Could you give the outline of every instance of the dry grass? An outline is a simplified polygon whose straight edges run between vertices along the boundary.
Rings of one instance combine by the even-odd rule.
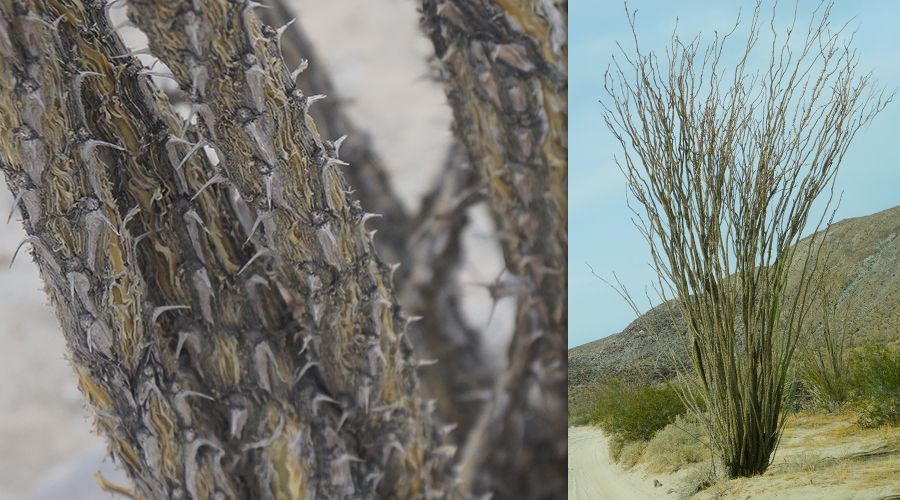
[[[880,439],[893,448],[900,448],[900,426],[894,427],[884,427],[872,429],[861,429],[863,430],[862,434]]]
[[[791,481],[804,482],[834,486],[850,486],[861,491],[870,489],[875,485],[888,485],[897,480],[897,471],[900,467],[900,456],[896,453],[881,457],[853,458],[849,456],[830,456],[816,448],[827,446],[840,446],[853,443],[870,443],[865,449],[876,449],[883,446],[889,449],[900,450],[900,427],[887,427],[867,429],[854,425],[858,417],[857,413],[798,412],[788,420],[783,450],[802,450],[777,461],[767,472],[766,476],[782,476]],[[792,441],[792,435],[803,435]]]
[[[889,484],[897,481],[897,471],[900,470],[900,458],[896,456],[881,460],[873,460],[859,467],[854,467],[851,480],[856,484],[862,485],[881,484]]]
[[[609,459],[614,463],[618,463],[622,454],[623,448],[624,446],[622,442],[615,439],[610,439],[608,445]]]
[[[804,411],[796,414],[789,419],[786,424],[784,437],[788,439],[795,437],[802,431],[815,430],[813,434],[807,436],[830,441],[843,440],[850,438],[857,440],[875,438],[887,441],[900,440],[900,427],[887,426],[869,429],[856,425],[860,413],[853,411],[848,411],[839,413],[815,412],[808,412]]]
[[[620,463],[627,469],[634,467],[641,459],[643,457],[644,451],[647,446],[647,441],[635,441],[633,442],[626,442],[621,450]]]
[[[789,417],[786,423],[786,429],[795,428],[819,428],[823,426],[837,422],[845,422],[847,419],[847,413],[831,413],[818,410],[802,410],[795,413]]]
[[[841,463],[841,460],[835,458],[824,456],[820,453],[815,451],[803,451],[785,459],[783,463],[774,465],[769,472],[772,474],[790,474],[794,475],[803,474],[809,474],[837,466]]]
[[[864,442],[863,449],[872,450],[882,447],[893,450],[900,450],[900,427],[884,427],[873,429],[866,429],[854,424],[860,415],[855,412],[832,413],[821,411],[803,411],[795,414],[788,420],[782,445],[779,449],[785,458],[778,458],[773,466],[766,472],[765,476],[781,476],[793,481],[810,481],[810,484],[851,485],[856,488],[869,489],[874,485],[886,485],[896,480],[896,471],[900,462],[900,454],[895,452],[886,456],[851,457],[846,447],[851,444],[858,451]]]
[[[855,425],[854,422],[857,417],[853,415],[849,417],[850,421],[836,422],[831,426],[826,429],[823,429],[818,435],[827,439],[844,439],[863,434],[865,430]]]
[[[688,417],[679,416],[676,421],[657,433],[648,443],[644,453],[649,471],[653,473],[670,473],[675,472],[686,465],[709,460],[709,448],[705,445],[708,441],[705,430],[699,422]]]
[[[764,474],[746,478],[725,479],[711,477],[708,454],[700,463],[692,465],[680,464],[680,480],[676,490],[680,499],[755,498],[818,498],[822,487],[847,492],[847,497],[860,498],[881,498],[900,491],[896,471],[900,469],[900,452],[852,458],[852,454],[864,451],[884,449],[900,451],[900,427],[887,427],[876,429],[863,429],[853,424],[859,415],[853,412],[831,413],[814,412],[800,412],[791,416],[787,424],[786,433],[775,462]],[[647,472],[667,483],[677,484],[665,475],[675,472],[676,468],[664,469],[669,465],[666,446],[667,441],[675,456],[680,445],[673,441],[675,427],[671,426],[660,432],[646,447],[643,460],[647,465]]]
[[[853,424],[858,420],[858,414],[849,411],[840,413],[819,411],[802,411],[794,414],[786,422],[784,434],[784,441],[789,441],[799,435],[803,435],[810,438],[814,437],[820,439],[829,440],[842,439],[855,436],[868,435],[867,430]],[[809,431],[814,431],[811,435]]]
[[[852,464],[848,461],[842,461],[829,472],[827,480],[834,485],[844,484],[853,471]]]

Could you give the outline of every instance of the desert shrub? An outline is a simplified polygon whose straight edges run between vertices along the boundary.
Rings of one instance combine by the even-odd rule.
[[[694,418],[686,415],[679,415],[674,422],[656,433],[647,445],[644,453],[652,472],[674,472],[686,465],[703,461],[709,458],[709,449],[703,441],[706,437],[706,432],[701,423]]]
[[[885,397],[873,398],[867,402],[865,409],[857,422],[857,424],[865,428],[875,428],[885,426],[895,426],[900,425],[900,398],[896,397],[891,398]]]
[[[646,447],[648,443],[645,441],[631,441],[623,444],[618,462],[622,464],[626,468],[630,468],[637,464],[643,455]]]
[[[617,378],[613,378],[604,385],[599,387],[596,394],[596,401],[591,413],[591,420],[593,424],[598,425],[606,431],[606,426],[605,422],[611,418],[620,408],[620,395],[628,391],[630,387]]]
[[[572,426],[580,426],[587,425],[591,423],[591,416],[589,411],[583,410],[577,410],[569,413],[567,417],[567,425]]]
[[[815,390],[806,378],[802,368],[798,368],[794,376],[785,391],[785,400],[784,407],[793,412],[797,412],[803,410],[817,409],[823,406],[820,401]]]
[[[890,425],[900,425],[900,350],[892,350],[880,344],[868,343],[854,355],[854,368],[851,384],[855,390],[856,394],[855,402],[863,408],[858,424],[868,428]]]
[[[718,483],[718,479],[715,472],[708,463],[691,469],[682,480],[679,489],[679,499],[686,500],[691,498],[696,494],[701,491],[707,490]]]
[[[825,364],[821,358],[820,353],[814,352],[803,357],[798,364],[798,378],[793,398],[795,409],[809,407],[820,408],[830,412],[840,411],[850,398],[851,392],[850,378],[852,367],[849,362],[839,363],[831,365]]]
[[[673,389],[668,386],[658,389],[641,385],[624,383],[618,379],[613,379],[599,391],[592,417],[592,423],[600,426],[604,431],[620,440],[628,442],[641,441],[648,441],[657,431],[674,422],[677,415],[685,414],[685,407]]]
[[[621,458],[625,442],[617,439],[611,438],[608,445],[609,457],[612,462],[617,463]]]

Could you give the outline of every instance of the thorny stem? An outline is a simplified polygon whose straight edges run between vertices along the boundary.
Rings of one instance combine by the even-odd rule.
[[[379,231],[376,246],[379,256],[387,262],[406,262],[403,258],[411,227],[410,219],[400,200],[391,187],[386,169],[372,147],[370,139],[354,125],[342,109],[341,101],[327,71],[323,68],[311,43],[301,30],[299,22],[294,22],[284,30],[281,36],[281,53],[287,68],[294,72],[306,61],[306,67],[294,78],[297,88],[303,89],[307,95],[325,95],[329,97],[317,103],[307,111],[314,120],[321,137],[336,139],[344,135],[348,136],[340,146],[340,158],[350,165],[341,167],[348,184],[354,189],[353,198],[358,199],[364,207],[384,217],[371,222],[366,226]],[[266,2],[271,8],[257,9],[260,20],[277,28],[285,26],[293,17],[288,8],[281,0]]]
[[[459,285],[453,281],[460,265],[462,231],[467,222],[465,210],[485,197],[477,187],[482,183],[480,175],[470,167],[458,145],[454,145],[432,190],[425,196],[420,213],[409,217],[388,182],[388,175],[372,147],[369,138],[355,127],[339,105],[341,100],[308,40],[295,22],[284,31],[281,38],[281,51],[288,68],[298,68],[307,60],[306,68],[295,77],[296,85],[310,95],[324,94],[330,97],[308,109],[323,137],[348,136],[340,146],[340,158],[351,165],[341,167],[348,184],[355,190],[352,196],[368,209],[383,216],[367,222],[367,228],[379,231],[375,245],[379,256],[387,262],[401,264],[392,274],[393,283],[402,307],[424,317],[422,321],[411,325],[408,332],[419,358],[438,360],[436,364],[420,370],[419,375],[429,395],[437,400],[437,412],[445,421],[458,424],[450,438],[456,443],[469,432],[483,404],[479,396],[496,376],[489,361],[485,359],[479,333],[465,323],[459,300]],[[292,16],[288,8],[280,0],[267,2],[272,8],[258,10],[261,20],[273,26],[283,26]]]
[[[390,269],[374,256],[360,206],[349,200],[334,148],[322,142],[306,112],[311,99],[293,86],[277,53],[276,37],[257,22],[250,3],[131,2],[130,20],[148,35],[151,51],[165,63],[196,104],[198,136],[189,131],[189,142],[207,141],[221,159],[214,170],[199,153],[177,169],[188,147],[180,142],[181,123],[149,81],[112,31],[102,5],[52,2],[4,4],[0,48],[4,77],[3,155],[9,183],[26,173],[38,201],[22,196],[35,255],[62,323],[82,391],[97,410],[98,426],[135,483],[136,494],[146,498],[273,498],[373,496],[399,498],[443,496],[450,490],[444,455],[426,406],[416,394],[410,347],[405,339],[407,317],[395,303],[388,277]],[[195,197],[196,191],[215,175],[228,177]],[[97,139],[124,149],[78,147]],[[243,244],[255,219],[260,223],[248,249]],[[293,377],[307,366],[315,366],[315,376]],[[38,86],[9,86],[26,76]],[[143,235],[142,244],[132,244],[133,235]]]
[[[565,417],[567,314],[567,65],[566,2],[521,1],[505,2],[447,1],[427,0],[423,1],[424,25],[436,48],[435,63],[454,111],[456,136],[465,144],[471,162],[485,181],[492,212],[502,235],[508,278],[492,287],[495,297],[517,296],[516,326],[510,345],[508,367],[499,375],[491,398],[465,445],[460,462],[461,488],[479,496],[491,492],[497,499],[563,498],[566,487],[566,450]]]

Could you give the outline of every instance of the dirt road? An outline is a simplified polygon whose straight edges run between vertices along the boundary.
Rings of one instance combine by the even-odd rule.
[[[648,480],[642,480],[640,484],[620,467],[610,462],[608,451],[608,438],[599,430],[586,427],[578,427],[568,429],[568,500],[647,500],[664,496],[664,491],[654,490],[652,483],[644,484]]]

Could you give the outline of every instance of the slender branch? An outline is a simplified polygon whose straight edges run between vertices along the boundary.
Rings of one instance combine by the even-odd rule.
[[[354,125],[342,108],[342,100],[331,81],[331,77],[321,64],[312,44],[305,35],[297,22],[286,25],[295,16],[282,0],[266,2],[270,8],[258,9],[257,13],[263,22],[284,30],[281,36],[280,50],[287,68],[295,74],[294,83],[308,95],[324,95],[329,96],[308,110],[321,137],[329,138],[333,141],[346,134],[346,138],[340,145],[340,157],[350,165],[340,167],[348,184],[354,189],[352,196],[368,209],[384,217],[373,220],[367,225],[379,231],[376,246],[380,257],[387,262],[404,262],[405,246],[411,231],[411,221],[390,184],[388,174],[381,160],[373,149],[370,137]]]
[[[472,203],[482,198],[476,188],[479,177],[467,164],[457,145],[452,147],[434,186],[425,197],[420,213],[410,217],[390,185],[386,171],[373,149],[369,137],[358,130],[344,112],[328,72],[319,64],[308,63],[319,59],[298,23],[283,26],[280,49],[288,68],[306,68],[299,72],[293,70],[294,81],[306,94],[330,96],[308,110],[320,134],[325,137],[348,136],[340,145],[341,159],[350,164],[340,166],[348,183],[354,190],[351,196],[373,212],[382,215],[369,221],[366,226],[379,233],[374,245],[381,259],[400,266],[391,271],[393,285],[402,307],[424,318],[410,327],[409,333],[419,358],[437,362],[419,371],[429,396],[437,400],[437,412],[448,425],[457,424],[452,434],[454,443],[465,436],[473,424],[482,403],[471,396],[482,392],[495,376],[494,369],[484,356],[480,334],[466,325],[458,298],[461,293],[459,284],[453,278],[462,263],[460,235],[467,223],[465,212]],[[267,3],[273,8],[259,9],[261,19],[271,25],[282,26],[293,17],[286,5],[279,0]]]
[[[424,25],[434,44],[438,67],[454,112],[456,134],[466,147],[472,165],[480,172],[497,226],[501,233],[508,276],[493,286],[494,299],[508,295],[517,297],[516,327],[510,345],[508,367],[498,376],[493,395],[470,436],[460,458],[462,489],[478,496],[492,491],[496,498],[530,499],[562,496],[565,489],[565,411],[567,292],[567,128],[567,65],[566,4],[528,2],[524,4],[466,1],[445,2],[423,1]]]

